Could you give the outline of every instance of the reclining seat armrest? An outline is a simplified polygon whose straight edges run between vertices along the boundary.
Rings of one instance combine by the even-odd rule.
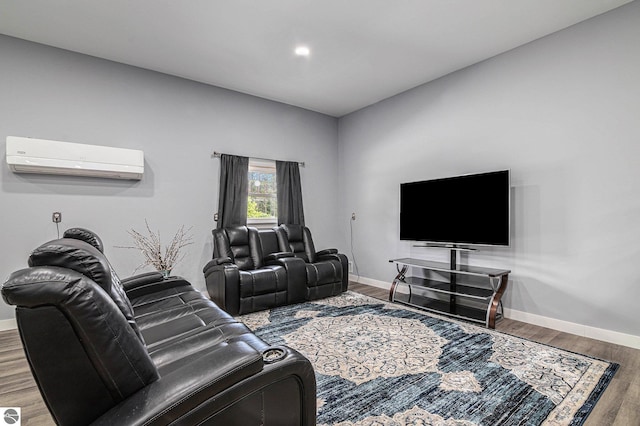
[[[332,259],[337,259],[340,263],[342,271],[342,277],[341,288],[343,292],[348,290],[348,260],[345,254],[338,253],[338,249],[332,248],[327,249],[321,250],[315,253],[314,257],[316,260],[314,261],[320,261]],[[308,250],[315,250],[312,239],[310,230],[305,226],[305,237],[308,241]]]
[[[125,291],[129,291],[138,287],[148,285],[148,284],[162,281],[164,278],[163,274],[157,271],[134,275],[120,280]]]
[[[206,274],[206,270],[212,267],[225,264],[233,264],[232,259],[229,257],[223,257],[219,258],[215,258],[211,260],[207,263],[203,269],[203,273],[204,271]]]
[[[160,292],[164,290],[168,290],[174,288],[188,286],[192,285],[182,277],[175,276],[165,277],[161,275],[161,280],[153,280],[151,277],[147,280],[142,279],[134,284],[124,288],[126,295],[130,301],[134,301],[139,297]]]
[[[277,261],[281,259],[287,258],[291,258],[295,257],[293,253],[289,252],[275,252],[277,253],[272,253],[266,256],[265,256],[264,260],[265,264],[277,264]]]
[[[266,256],[264,260],[266,265],[279,265],[285,268],[287,275],[287,304],[292,304],[302,302],[306,299],[306,264],[304,260],[295,256],[293,252],[277,252]]]
[[[208,262],[203,269],[207,291],[210,299],[220,307],[232,315],[238,315],[240,307],[239,301],[240,297],[239,293],[240,289],[240,272],[238,266],[231,262],[230,258],[219,258]]]
[[[348,262],[348,258],[343,253],[338,253],[337,249],[329,249],[318,252],[318,261],[333,259],[337,259],[340,263],[342,271],[342,278],[341,287],[343,293],[348,290],[349,277]]]
[[[260,372],[263,367],[262,353],[243,342],[236,342],[219,344],[202,356],[190,363],[164,376],[155,382],[148,385],[101,416],[91,425],[166,425],[198,411],[200,405],[211,399],[215,399],[228,388]]]
[[[330,249],[325,249],[321,250],[316,253],[316,256],[320,257],[331,254],[337,254],[338,252],[338,250],[334,248],[328,248]]]
[[[168,374],[111,409],[94,422],[91,426],[107,426],[124,424],[134,426],[148,426],[172,424],[253,424],[314,426],[316,422],[316,388],[315,375],[310,362],[299,353],[287,347],[266,348],[262,353],[251,348],[246,342],[238,341],[218,348],[182,368]],[[272,349],[282,350],[284,355],[275,361],[263,361],[264,353]]]

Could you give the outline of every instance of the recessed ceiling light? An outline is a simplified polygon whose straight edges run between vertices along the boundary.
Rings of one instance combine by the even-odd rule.
[[[297,46],[294,51],[297,56],[305,56],[303,57],[309,56],[310,52],[310,50],[308,47],[304,46]]]

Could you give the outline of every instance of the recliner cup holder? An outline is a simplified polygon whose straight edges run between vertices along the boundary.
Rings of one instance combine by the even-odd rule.
[[[269,364],[277,362],[285,358],[287,352],[283,347],[279,347],[271,347],[264,350],[262,354],[263,360],[265,364]]]

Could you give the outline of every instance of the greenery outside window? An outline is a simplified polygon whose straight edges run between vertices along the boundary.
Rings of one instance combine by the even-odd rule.
[[[275,161],[267,160],[249,159],[248,182],[247,224],[250,226],[263,227],[272,227],[277,225],[277,201],[276,168]]]

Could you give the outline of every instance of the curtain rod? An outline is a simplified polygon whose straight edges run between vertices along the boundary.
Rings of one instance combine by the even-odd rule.
[[[258,160],[275,161],[279,161],[277,160],[276,160],[268,158],[255,157],[251,157],[249,158]],[[211,156],[211,158],[220,158],[220,157],[222,154],[223,153],[215,152],[215,150]],[[305,167],[305,162],[298,162],[299,166],[301,167]]]

